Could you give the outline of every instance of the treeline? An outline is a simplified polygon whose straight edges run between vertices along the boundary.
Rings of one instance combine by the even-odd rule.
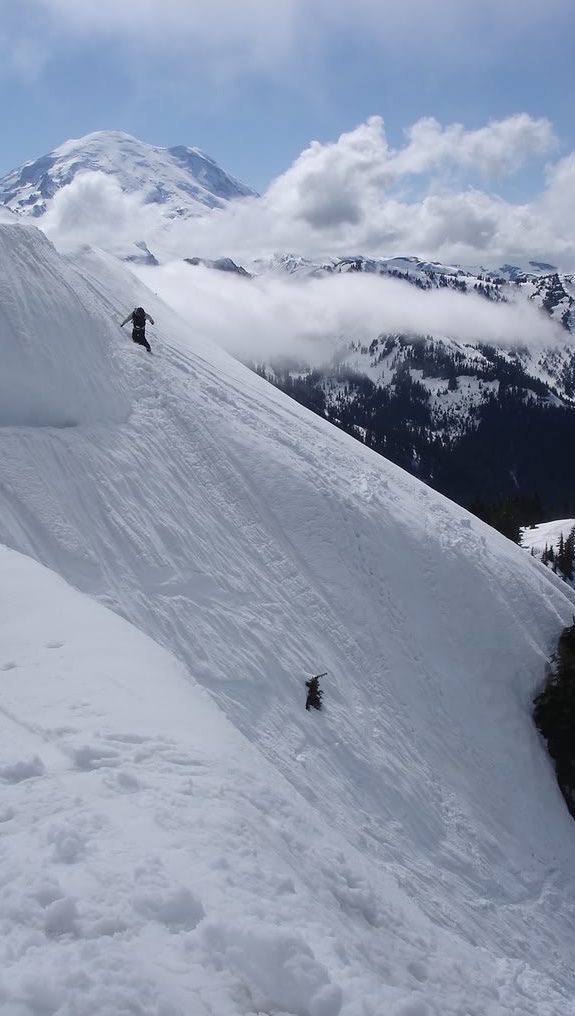
[[[507,498],[540,496],[546,518],[568,517],[575,513],[575,477],[569,465],[570,453],[575,441],[575,409],[525,399],[523,391],[505,387],[496,394],[491,394],[477,410],[475,425],[454,441],[436,470],[434,485],[458,502],[467,505],[478,499],[488,503],[496,503]],[[520,524],[531,524],[525,517]]]
[[[368,377],[345,370],[334,371],[328,379],[318,371],[258,368],[258,372],[304,405],[489,522],[516,541],[519,527],[552,518],[575,516],[575,477],[570,466],[570,451],[575,445],[575,410],[526,395],[524,388],[510,383],[521,375],[521,367],[505,361],[504,378],[497,393],[488,393],[463,424],[452,428],[446,418],[440,432],[432,417],[428,390],[411,376],[408,362],[400,363],[389,386],[376,385]],[[499,359],[494,350],[488,349],[495,360]],[[446,351],[435,353],[440,360]]]
[[[575,527],[573,527],[566,539],[561,532],[557,549],[546,545],[541,559],[545,565],[551,565],[555,573],[559,573],[566,581],[573,581],[575,564]]]
[[[534,718],[538,729],[546,741],[549,752],[554,761],[558,783],[571,815],[575,818],[575,623],[563,630],[553,664],[553,669],[544,689],[534,698]]]
[[[515,542],[520,543],[520,531],[522,527],[531,527],[542,521],[544,517],[544,508],[539,495],[528,496],[522,495],[514,495],[489,503],[477,497],[468,507],[472,513]]]
[[[406,362],[411,369],[421,370],[424,377],[431,377],[448,379],[470,373],[481,382],[498,381],[501,386],[519,388],[546,399],[549,394],[549,388],[541,379],[528,374],[519,358],[519,349],[511,358],[504,356],[493,346],[487,343],[478,344],[477,349],[483,356],[472,361],[460,350],[454,349],[445,343],[427,336],[422,336],[416,340],[402,335],[392,336],[383,336],[372,341],[369,347],[360,347],[362,353],[368,353],[373,357],[372,365],[377,365],[392,354],[390,365],[392,369],[396,369]],[[562,379],[575,385],[575,355],[572,362],[563,368]]]

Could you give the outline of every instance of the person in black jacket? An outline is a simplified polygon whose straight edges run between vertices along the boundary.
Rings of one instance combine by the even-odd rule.
[[[132,338],[135,343],[142,345],[151,353],[151,347],[146,337],[145,330],[146,321],[149,321],[153,326],[154,322],[151,316],[141,307],[136,307],[121,324],[121,328],[131,320],[133,325]]]

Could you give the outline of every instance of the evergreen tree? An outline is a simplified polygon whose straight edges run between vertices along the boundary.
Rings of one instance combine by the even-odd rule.
[[[575,527],[573,527],[566,540],[561,532],[558,550],[556,556],[556,568],[561,574],[565,580],[572,581],[574,570],[575,546]]]
[[[545,688],[534,700],[534,717],[537,728],[546,740],[549,753],[554,760],[558,782],[571,814],[575,818],[575,623],[562,631],[559,643],[555,671]]]
[[[568,581],[572,581],[574,576],[575,554],[575,527],[573,527],[565,543],[565,561],[566,567],[565,576]]]

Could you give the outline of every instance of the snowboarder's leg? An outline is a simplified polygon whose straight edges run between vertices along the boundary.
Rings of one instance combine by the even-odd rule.
[[[142,345],[146,348],[149,353],[151,353],[151,347],[145,335],[145,330],[141,328],[134,327],[132,334],[132,338],[134,343]]]

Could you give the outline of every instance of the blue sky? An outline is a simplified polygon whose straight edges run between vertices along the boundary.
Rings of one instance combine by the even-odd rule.
[[[67,139],[106,129],[123,130],[156,146],[195,145],[211,155],[224,169],[261,193],[261,201],[196,224],[195,247],[215,253],[269,248],[313,252],[413,253],[475,265],[536,257],[575,272],[575,119],[571,110],[575,88],[575,0],[392,0],[14,0],[0,0],[0,97],[3,120],[0,173],[43,155]],[[80,202],[74,187],[58,204],[57,217]],[[101,202],[110,197],[108,184],[102,185]],[[148,209],[138,211],[139,231]]]
[[[227,170],[261,192],[294,161],[311,140],[332,141],[376,113],[383,118],[389,144],[401,145],[403,131],[422,117],[433,116],[444,126],[457,122],[470,130],[521,111],[551,120],[560,156],[575,150],[575,120],[572,109],[575,81],[575,4],[570,0],[550,0],[544,5],[519,0],[443,0],[435,5],[418,1],[357,0],[353,3],[322,0],[212,0],[207,11],[203,0],[80,0],[0,0],[0,83],[3,120],[0,173],[48,151],[66,139],[106,128],[121,129],[159,145],[190,144],[204,149]],[[531,159],[516,176],[487,183],[507,198],[526,199],[539,188],[545,157]]]

